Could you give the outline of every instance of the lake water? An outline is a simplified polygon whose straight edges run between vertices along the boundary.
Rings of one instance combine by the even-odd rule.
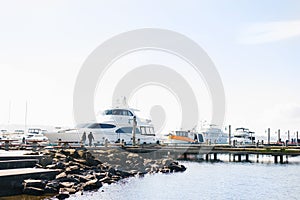
[[[190,162],[180,162],[188,168],[184,173],[145,175],[145,177],[136,177],[127,179],[115,184],[103,186],[98,192],[85,193],[81,196],[73,196],[69,199],[75,200],[92,199],[156,199],[223,199],[300,199],[300,164],[278,164],[244,163],[230,163],[226,162],[222,163]]]

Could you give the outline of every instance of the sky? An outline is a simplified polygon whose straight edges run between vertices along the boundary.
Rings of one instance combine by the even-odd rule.
[[[75,82],[82,65],[91,52],[103,42],[114,36],[127,31],[143,28],[157,28],[175,31],[188,37],[199,44],[213,61],[221,77],[224,86],[226,98],[226,113],[224,125],[230,124],[235,127],[244,126],[263,134],[269,126],[273,132],[280,128],[284,132],[291,130],[292,134],[300,128],[300,96],[299,92],[300,80],[300,2],[296,0],[281,1],[277,0],[247,0],[235,1],[231,0],[189,1],[140,1],[136,0],[118,1],[64,1],[13,0],[0,2],[0,124],[24,124],[26,103],[27,101],[27,123],[37,125],[73,126],[73,94]],[[119,61],[103,81],[99,83],[95,96],[95,112],[110,105],[105,91],[113,90],[113,83],[109,83],[109,78],[118,72],[118,66],[130,67],[147,62],[164,63],[174,63],[175,58],[159,55],[137,55]],[[139,90],[129,102],[134,106],[148,109],[152,102],[166,104],[146,95],[152,91],[144,87],[144,93]],[[205,99],[200,106],[202,120],[211,119],[209,96],[200,84],[200,90],[194,83],[197,97]],[[176,106],[176,101],[168,92],[164,92],[165,97],[176,112],[180,110]],[[170,118],[169,126],[175,128],[180,118]],[[183,65],[179,60],[175,65],[180,70]],[[194,75],[183,70],[192,80]],[[156,89],[157,94],[162,89]]]

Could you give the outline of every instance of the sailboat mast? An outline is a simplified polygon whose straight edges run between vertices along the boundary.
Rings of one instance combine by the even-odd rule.
[[[8,126],[10,124],[11,112],[11,99],[9,102],[9,107],[8,120]]]
[[[26,132],[27,128],[27,102],[26,100],[25,113],[25,125],[24,134]]]

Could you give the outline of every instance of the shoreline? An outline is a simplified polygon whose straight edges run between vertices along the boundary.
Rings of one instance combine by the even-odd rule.
[[[41,196],[45,194],[61,199],[65,199],[74,194],[81,195],[86,191],[92,191],[97,190],[105,184],[112,184],[130,177],[138,176],[142,176],[146,174],[165,173],[182,172],[186,170],[186,167],[171,159],[161,158],[163,159],[150,159],[135,153],[132,153],[117,149],[104,151],[93,154],[86,149],[74,150],[76,149],[61,149],[57,150],[44,150],[43,155],[48,157],[35,166],[38,168],[42,168],[46,169],[57,170],[59,174],[52,180],[43,179],[37,180],[23,180],[24,187],[23,194]]]

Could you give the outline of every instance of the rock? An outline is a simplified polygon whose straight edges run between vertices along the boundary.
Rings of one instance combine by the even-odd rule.
[[[80,164],[82,164],[86,165],[87,163],[88,162],[84,159],[75,159],[74,157],[74,161]]]
[[[54,164],[50,164],[52,165],[47,165],[46,168],[49,169],[56,169],[56,165]]]
[[[138,174],[140,172],[137,170],[131,170],[128,172],[134,175]]]
[[[70,197],[70,196],[68,192],[63,192],[61,193],[60,193],[57,195],[56,196],[57,199],[62,200]]]
[[[171,164],[173,161],[169,159],[163,159],[161,162],[161,163],[163,166],[167,166]]]
[[[172,163],[167,167],[169,168],[171,172],[182,172],[186,170],[186,167],[182,165],[178,165],[178,162],[174,162]]]
[[[120,176],[114,175],[110,178],[115,181],[118,181],[122,178]]]
[[[101,187],[102,185],[101,181],[100,181],[96,179],[92,180],[91,180],[85,183],[83,186],[84,191],[97,189]]]
[[[107,176],[109,174],[105,173],[96,173],[95,175],[97,179],[101,179]]]
[[[111,182],[111,178],[107,176],[103,178],[99,180],[99,181],[103,183],[107,183]]]
[[[139,155],[135,153],[129,153],[127,157],[128,159],[137,158],[139,157]]]
[[[66,176],[68,177],[66,178],[70,181],[67,182],[73,182],[77,184],[81,183],[80,182],[80,181],[76,176],[76,174],[70,174]]]
[[[90,181],[89,177],[87,176],[79,175],[77,174],[73,176],[78,179],[79,179],[80,182],[84,183]]]
[[[65,167],[66,167],[64,163],[60,161],[61,162],[57,162],[55,166],[56,169],[65,169]]]
[[[116,173],[118,175],[124,178],[130,177],[134,175],[133,174],[128,172],[122,171],[117,170]]]
[[[67,172],[65,173],[72,174],[76,174],[80,172],[80,168],[76,165],[72,166],[67,167],[65,171]]]
[[[78,191],[76,189],[72,188],[64,188],[64,191],[70,194],[74,194]]]
[[[39,164],[43,166],[44,167],[48,165],[52,164],[53,159],[52,158],[51,156],[45,156],[45,153],[44,155],[43,153],[44,157],[40,159]]]
[[[60,179],[68,177],[66,176],[68,175],[64,172],[63,172],[59,174],[58,174],[55,179]]]
[[[74,186],[74,182],[60,182],[59,184],[61,188],[70,188]]]
[[[116,174],[116,170],[114,168],[110,167],[108,170],[109,176],[112,176]]]
[[[59,158],[58,159],[62,158],[66,158],[67,156],[61,153],[56,152],[58,153],[55,154],[55,158]]]
[[[56,188],[51,187],[47,186],[46,186],[44,190],[44,193],[47,194],[54,194],[58,193],[58,189]]]
[[[44,189],[32,187],[25,187],[23,191],[23,193],[30,195],[40,196],[44,194]]]
[[[86,160],[86,164],[89,166],[97,166],[98,164],[102,164],[102,162],[96,159],[91,158],[87,158]]]
[[[56,180],[55,180],[48,182],[46,185],[46,187],[49,187],[54,188],[58,190],[60,186],[58,181]]]

